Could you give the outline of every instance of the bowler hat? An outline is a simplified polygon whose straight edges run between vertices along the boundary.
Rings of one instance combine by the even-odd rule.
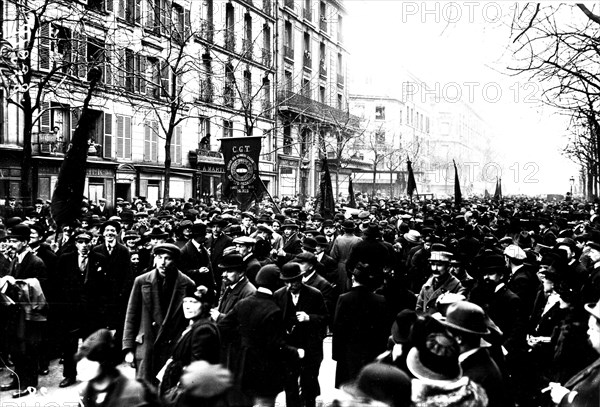
[[[292,261],[295,262],[300,263],[304,263],[315,264],[317,261],[316,255],[310,252],[304,252],[296,255]]]
[[[479,264],[479,269],[482,274],[494,274],[499,273],[504,274],[507,270],[505,261],[503,255],[492,254],[490,255],[483,256]]]
[[[317,244],[317,246],[323,247],[327,247],[329,244],[326,237],[322,235],[319,235],[315,237],[315,240]]]
[[[383,403],[385,405],[397,407],[411,405],[411,380],[407,374],[397,367],[388,364],[380,363],[372,363],[363,367],[353,383],[342,386],[342,390],[358,399],[371,399]]]
[[[145,236],[151,239],[164,239],[168,238],[169,234],[161,229],[160,227],[156,226],[151,229],[151,231],[146,233]]]
[[[227,270],[234,269],[239,269],[240,271],[244,271],[244,265],[243,258],[240,254],[236,253],[230,253],[222,257],[221,262],[217,265],[221,269]]]
[[[353,220],[349,219],[347,220],[345,220],[342,224],[342,228],[346,230],[350,230],[350,231],[354,230],[356,226]]]
[[[30,237],[31,230],[30,230],[29,226],[28,226],[24,224],[18,224],[10,229],[8,234],[6,237],[7,239],[14,238],[12,239],[17,239],[23,241],[29,241]]]
[[[292,280],[300,278],[302,275],[302,271],[299,264],[295,262],[288,262],[282,266],[281,271],[280,279],[284,281]]]
[[[206,231],[207,227],[206,224],[202,223],[193,223],[191,229],[191,235],[194,237],[205,237],[206,235]]]
[[[269,234],[273,234],[274,232],[274,230],[269,226],[263,224],[259,224],[256,229],[260,232],[264,232]]]
[[[155,245],[153,249],[153,253],[154,255],[163,254],[169,254],[174,260],[178,259],[181,253],[179,247],[174,244],[170,243],[162,243]]]
[[[323,221],[322,225],[324,228],[327,227],[333,227],[334,225],[334,224],[333,220],[329,219],[327,219]]]
[[[279,267],[273,264],[269,264],[262,267],[258,272],[255,279],[256,285],[268,288],[272,287],[274,288],[280,286],[280,272]]]
[[[306,237],[305,237],[302,242],[302,247],[307,250],[313,252],[315,251],[317,246],[317,242],[314,238]]]
[[[479,305],[466,301],[458,301],[448,306],[445,317],[441,317],[438,321],[447,326],[468,333],[480,335],[486,335],[490,333],[486,323],[486,320],[484,311]]]
[[[215,216],[209,223],[210,226],[221,226],[219,227],[224,228],[228,225],[228,221],[219,216]]]
[[[369,237],[373,237],[375,238],[381,236],[381,232],[379,227],[378,225],[374,223],[370,223],[367,228],[363,232],[365,236]]]

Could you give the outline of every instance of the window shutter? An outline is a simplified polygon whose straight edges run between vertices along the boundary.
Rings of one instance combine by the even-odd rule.
[[[158,134],[159,128],[158,121],[152,121],[152,125],[151,140],[151,144],[152,148],[151,155],[152,161],[158,162]]]
[[[76,38],[75,45],[77,48],[77,55],[76,59],[77,69],[77,75],[81,78],[87,78],[86,52],[87,44],[86,40],[86,36],[80,33],[74,32],[74,38]]]
[[[135,89],[137,93],[146,94],[146,57],[140,54],[136,54],[135,59],[136,57],[135,78]]]
[[[141,24],[142,18],[141,19],[142,13],[142,4],[141,6],[142,1],[140,0],[135,0],[135,18],[134,20],[136,24]]]
[[[41,109],[39,121],[39,129],[40,133],[49,133],[50,131],[51,118],[50,103],[48,102],[42,102],[41,107]]]
[[[132,141],[132,128],[131,117],[125,117],[124,130],[124,158],[129,159],[131,159],[132,151],[131,152],[132,145],[131,147]]]
[[[161,26],[161,33],[167,36],[170,36],[172,29],[172,4],[170,0],[162,0]]]
[[[170,97],[170,68],[167,61],[161,60],[160,65],[161,63],[161,72],[160,70],[161,82],[160,84],[161,88],[161,97]]]
[[[124,125],[124,117],[119,115],[116,116],[117,121],[117,125],[116,146],[116,154],[117,158],[123,158],[123,153]]]
[[[118,17],[124,19],[125,19],[125,17],[126,3],[125,5],[126,0],[117,0],[118,2]]]
[[[125,88],[125,76],[126,72],[125,68],[126,64],[125,59],[125,49],[123,48],[119,48],[117,52],[117,58],[116,65],[118,70],[117,75],[118,86],[121,88]]]
[[[38,59],[39,69],[50,69],[50,24],[46,22],[41,24],[39,32],[39,52]]]
[[[106,11],[111,12],[115,11],[114,10],[114,0],[106,0],[105,7],[106,7]]]
[[[71,140],[73,139],[73,135],[77,126],[78,126],[78,122],[80,117],[81,112],[80,109],[76,108],[72,108],[71,111],[71,127],[70,125],[71,131]]]
[[[150,122],[146,120],[144,128],[145,131],[144,136],[144,160],[148,162],[151,158],[151,129]]]
[[[112,114],[106,113],[104,115],[104,131],[103,156],[105,158],[112,158],[112,137],[113,139],[112,132],[113,134],[112,125],[113,127],[112,120]]]
[[[176,127],[176,154],[175,161],[179,164],[183,163],[182,162],[182,128],[183,127],[180,126]]]
[[[148,180],[146,179],[140,179],[140,195],[147,196],[148,196]]]
[[[191,36],[191,10],[184,10],[184,41],[187,41]]]
[[[114,58],[113,54],[114,50],[112,46],[106,43],[104,52],[105,56],[103,74],[103,82],[107,85],[113,85],[114,81],[113,74],[113,68],[112,64],[114,63]]]

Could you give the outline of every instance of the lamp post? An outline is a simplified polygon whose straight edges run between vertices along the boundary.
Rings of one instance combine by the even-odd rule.
[[[573,188],[575,181],[574,177],[572,175],[570,179],[569,178],[570,186],[570,191],[572,197],[573,194]]]

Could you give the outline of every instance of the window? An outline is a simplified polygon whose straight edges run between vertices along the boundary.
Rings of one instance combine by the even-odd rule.
[[[292,153],[292,146],[291,125],[289,122],[285,123],[284,122],[283,133],[283,153],[289,155]]]
[[[261,141],[261,152],[262,152],[261,156],[263,160],[271,161],[271,155],[272,157],[271,151],[273,146],[272,145],[272,132],[269,130],[263,130],[263,137]]]
[[[287,70],[284,72],[285,84],[284,82],[285,89],[286,91],[291,92],[292,92],[293,88],[293,83],[292,72]]]
[[[147,9],[145,29],[149,31],[156,35],[160,35],[162,27],[164,27],[164,16],[162,12],[162,7],[164,0],[147,0],[146,5],[147,5],[146,10]],[[118,0],[121,2],[124,0]]]
[[[385,120],[385,106],[383,106],[379,105],[381,106],[376,106],[375,111],[375,119],[378,120]]]
[[[338,42],[342,42],[343,40],[343,19],[342,15],[338,15],[338,21],[337,34]]]
[[[118,0],[118,17],[132,24],[140,22],[141,18],[141,0]]]
[[[264,77],[263,80],[262,88],[263,94],[263,101],[262,112],[263,116],[267,117],[271,117],[271,88],[270,81],[268,77]]]
[[[247,13],[244,16],[244,38],[242,46],[243,46],[243,53],[246,58],[252,59],[253,49],[253,44],[252,21],[251,14]]]
[[[302,81],[302,95],[306,97],[307,98],[311,98],[312,96],[311,87],[311,83],[309,78],[303,78]]]
[[[229,62],[225,66],[225,82],[223,95],[224,101],[224,105],[230,107],[234,107],[235,95],[235,80],[233,67]]]
[[[426,122],[425,131],[428,135],[430,132],[430,122],[429,117],[426,117]]]
[[[190,35],[191,30],[190,23],[190,10],[185,10],[182,6],[177,4],[173,4],[172,7],[171,25],[172,29],[172,36],[173,40],[180,42],[186,42]]]
[[[319,102],[322,103],[326,103],[326,91],[324,86],[320,86],[319,89]]]
[[[385,131],[380,129],[375,134],[375,142],[377,146],[380,146],[385,144]]]
[[[248,108],[252,98],[252,78],[251,73],[249,70],[245,70],[243,75],[244,77],[244,84],[243,95],[245,107]]]
[[[49,53],[44,49],[40,48],[40,68],[42,68],[42,64],[47,70],[49,68],[48,57],[52,62],[52,66],[59,69],[63,73],[69,73],[71,68],[72,56],[72,39],[71,30],[60,26],[52,25],[50,36],[51,40],[49,42],[50,49]],[[41,28],[40,39],[40,44],[47,42],[42,38],[45,33],[45,28],[43,24]]]
[[[294,58],[293,29],[291,21],[285,21],[284,28],[284,57],[293,60]]]
[[[143,161],[158,162],[158,141],[159,125],[157,121],[153,120],[146,120],[144,128],[144,154]]]
[[[231,3],[227,3],[226,7],[225,24],[225,32],[224,30],[225,38],[225,48],[233,52],[235,48],[235,33],[234,35],[235,23],[234,8]]]
[[[263,24],[263,40],[262,61],[263,65],[269,66],[271,63],[271,27],[267,24]]]
[[[200,138],[199,141],[199,147],[210,151],[211,137],[211,131],[210,127],[211,123],[209,118],[205,117],[200,117],[198,123],[198,133]]]
[[[205,102],[209,103],[213,101],[212,67],[211,64],[212,59],[208,53],[204,53],[202,56],[202,62],[203,70],[199,71],[199,81],[200,87],[199,92],[199,100]]]
[[[161,98],[160,97],[160,64],[158,59],[153,57],[147,57],[146,60],[146,75],[145,75],[147,79],[146,84],[146,94],[157,99]]]
[[[117,130],[116,135],[116,158],[121,159],[131,159],[131,141],[132,128],[131,117],[127,116],[119,115],[115,115],[116,117]]]
[[[178,164],[182,163],[182,126],[176,126],[173,133],[171,141],[170,150],[171,159],[173,163]]]
[[[343,95],[338,93],[337,98],[337,108],[341,110],[344,110],[343,101]]]
[[[233,137],[233,122],[229,120],[223,120],[223,136],[224,138],[228,138]]]

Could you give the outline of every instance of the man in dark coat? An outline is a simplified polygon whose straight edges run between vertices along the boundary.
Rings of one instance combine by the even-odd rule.
[[[372,223],[364,230],[362,240],[352,247],[352,249],[346,263],[346,268],[348,279],[351,280],[351,274],[356,264],[360,261],[369,265],[383,270],[384,266],[390,265],[391,253],[381,240],[381,232],[377,224]]]
[[[281,271],[280,278],[286,286],[276,291],[274,295],[275,301],[282,310],[286,336],[286,343],[292,346],[304,349],[305,357],[297,363],[288,363],[285,367],[285,382],[286,406],[297,406],[314,407],[316,398],[320,393],[318,377],[323,355],[323,338],[325,337],[328,318],[328,312],[322,295],[320,291],[302,282],[303,274],[300,264],[291,262],[284,265]],[[301,393],[298,386],[300,381]],[[302,394],[302,402],[299,395]]]
[[[14,378],[10,383],[0,386],[0,390],[17,390],[13,395],[13,399],[31,394],[28,387],[38,387],[38,366],[40,359],[40,345],[46,326],[46,318],[43,310],[28,312],[25,306],[20,305],[14,308],[10,316],[9,329],[9,348],[14,365],[14,371],[18,378]],[[29,250],[30,228],[24,224],[18,224],[12,228],[7,236],[9,246],[14,254],[8,273],[0,282],[0,287],[7,283],[16,288],[16,280],[37,280],[26,286],[32,287],[34,283],[41,286],[40,290],[45,286],[47,275],[46,268],[42,260]],[[16,302],[20,302],[20,298],[12,298]],[[34,304],[41,308],[41,304]],[[33,318],[35,312],[37,318]]]
[[[212,267],[214,280],[215,280],[217,291],[220,292],[221,284],[221,276],[218,272],[218,265],[221,261],[225,249],[233,244],[232,242],[233,238],[222,232],[227,226],[228,222],[220,217],[215,217],[209,224],[212,228],[212,233],[208,238],[206,244],[210,254],[210,259]]]
[[[511,274],[506,284],[508,288],[521,298],[523,317],[528,319],[533,309],[533,305],[538,292],[541,286],[539,279],[536,274],[536,270],[533,270],[530,266],[523,264],[527,254],[519,247],[515,245],[509,245],[504,251],[504,255],[507,261],[507,266],[510,270]]]
[[[154,247],[153,252],[155,259],[155,268],[137,277],[134,282],[129,299],[124,327],[122,346],[126,354],[125,361],[132,364],[135,360],[137,371],[137,378],[146,380],[151,383],[156,383],[156,375],[161,369],[172,354],[175,344],[188,324],[184,316],[182,306],[184,296],[189,287],[194,285],[193,281],[176,268],[176,261],[180,255],[180,250],[175,244],[163,243]]]
[[[347,292],[350,286],[346,264],[352,251],[353,247],[363,240],[359,237],[354,235],[355,225],[352,220],[347,220],[343,222],[344,234],[336,238],[331,248],[330,255],[338,264],[338,273],[336,285],[339,293]]]
[[[61,347],[64,353],[63,378],[58,387],[68,387],[76,382],[76,363],[74,358],[78,348],[78,340],[87,338],[91,333],[103,327],[100,325],[102,308],[101,298],[104,290],[108,288],[106,280],[106,258],[98,253],[91,251],[92,235],[82,229],[77,229],[73,237],[77,250],[63,254],[59,257],[57,265],[58,295],[61,300],[56,302],[57,314],[60,318],[61,334]]]
[[[301,253],[295,257],[293,261],[299,264],[302,270],[302,283],[315,288],[321,292],[327,308],[328,316],[328,325],[332,322],[333,315],[337,301],[337,293],[333,285],[317,273],[317,265],[318,263],[314,254],[310,253]]]
[[[315,252],[317,259],[318,263],[316,267],[318,274],[323,277],[333,285],[337,284],[337,268],[338,266],[336,261],[332,257],[328,255],[328,249],[330,244],[327,240],[325,236],[320,235],[315,237],[317,244]]]
[[[284,264],[291,260],[296,255],[302,252],[302,245],[301,241],[298,236],[298,225],[288,220],[282,225],[283,235],[283,247],[277,252],[278,260],[277,264],[281,267]]]
[[[245,277],[245,269],[242,257],[237,253],[232,253],[223,257],[222,262],[217,266],[222,272],[222,282],[224,287],[221,294],[217,307],[211,310],[211,317],[217,322],[233,309],[236,303],[242,299],[248,297],[256,292],[256,287]]]
[[[236,248],[236,251],[242,256],[244,264],[245,270],[245,274],[249,281],[253,284],[255,284],[255,279],[256,275],[261,268],[261,264],[256,257],[253,252],[256,241],[254,238],[247,236],[241,236],[234,239],[233,242]]]
[[[94,247],[93,251],[103,256],[107,259],[106,268],[107,289],[102,298],[106,310],[103,316],[102,324],[105,328],[116,330],[115,338],[118,342],[122,339],[123,327],[128,300],[131,290],[133,279],[131,271],[130,254],[129,250],[122,244],[117,242],[117,237],[121,232],[121,226],[119,222],[113,220],[103,223],[100,229],[100,233],[104,238],[104,242]]]
[[[270,264],[262,268],[257,275],[256,279],[259,286],[256,294],[239,301],[229,313],[218,324],[222,334],[224,342],[235,342],[241,344],[241,353],[240,362],[232,372],[241,390],[251,401],[251,405],[273,406],[277,395],[283,388],[284,364],[293,363],[304,356],[304,350],[287,345],[284,339],[285,332],[282,312],[275,302],[273,296],[273,289],[279,285],[278,279],[279,274]]]
[[[352,287],[349,292],[341,295],[338,300],[333,323],[332,354],[333,359],[337,361],[335,384],[338,388],[356,377],[362,367],[371,362],[380,354],[385,351],[390,330],[391,320],[383,297],[375,294],[372,291],[381,284],[383,277],[363,263],[358,263],[352,276]]]
[[[185,274],[193,280],[196,286],[205,285],[214,297],[215,293],[215,283],[209,254],[207,250],[204,246],[206,239],[206,225],[201,223],[196,223],[191,226],[191,239],[185,244],[181,250],[181,254],[179,262],[179,269]]]
[[[600,358],[589,366],[571,378],[563,385],[556,383],[550,383],[550,388],[552,401],[560,407],[596,407],[600,405],[600,393],[598,390],[600,386]],[[600,353],[600,302],[585,305],[585,310],[590,314],[588,322],[588,331],[589,341],[596,352]]]
[[[459,301],[449,306],[446,312],[446,316],[441,318],[440,322],[447,327],[448,332],[456,341],[460,347],[461,354],[459,359],[464,375],[483,387],[489,399],[488,407],[508,407],[515,405],[509,397],[510,392],[497,365],[491,357],[487,349],[481,346],[481,339],[491,333],[487,326],[485,314],[482,308],[475,304],[467,301]]]

